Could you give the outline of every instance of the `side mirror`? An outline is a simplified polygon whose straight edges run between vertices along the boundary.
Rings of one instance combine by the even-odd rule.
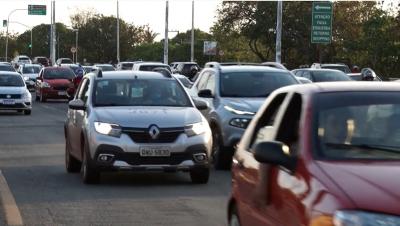
[[[82,100],[78,99],[76,99],[69,102],[69,108],[73,110],[86,110],[86,108],[85,104]]]
[[[254,156],[257,161],[261,163],[266,163],[274,165],[279,165],[284,167],[292,171],[295,169],[296,164],[296,160],[297,159],[292,156],[290,156],[290,152],[289,147],[284,144],[280,142],[272,141],[268,141],[270,142],[262,142],[257,144],[254,148]]]
[[[208,106],[208,102],[201,100],[199,100],[193,99],[193,101],[195,105],[195,107],[199,110],[204,110],[208,109],[209,105]]]
[[[201,90],[198,92],[198,96],[204,98],[213,98],[212,91],[208,89],[203,89],[205,90]]]

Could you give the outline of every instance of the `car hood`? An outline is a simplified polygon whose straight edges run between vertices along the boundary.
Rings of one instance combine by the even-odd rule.
[[[228,106],[236,110],[254,112],[255,114],[264,102],[266,98],[224,98],[223,100],[223,104],[226,106]]]
[[[29,77],[31,79],[35,79],[35,81],[38,76],[38,74],[24,74],[21,76],[25,77]]]
[[[0,86],[0,94],[22,94],[26,91],[26,87],[6,87]]]
[[[196,123],[202,121],[202,117],[200,112],[196,108],[190,107],[144,107],[96,107],[94,111],[95,111],[97,121],[111,123],[115,123],[123,127],[146,128],[153,124],[154,124],[161,128],[174,127],[182,127],[186,125]]]
[[[400,201],[400,181],[397,176],[400,175],[400,166],[399,161],[395,162],[384,161],[384,162],[368,162],[363,163],[357,162],[318,162],[319,165],[344,192],[348,197],[355,204],[357,209],[361,209],[369,211],[399,215],[400,213],[399,205]]]
[[[51,85],[52,86],[56,86],[67,85],[71,83],[73,81],[71,81],[67,79],[45,79],[44,81]]]

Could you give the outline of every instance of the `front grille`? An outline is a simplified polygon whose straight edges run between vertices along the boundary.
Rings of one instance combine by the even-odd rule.
[[[62,91],[66,91],[68,88],[68,86],[56,86],[58,87],[53,87],[54,90]]]
[[[4,94],[0,94],[0,99],[20,99],[21,98],[21,94]],[[7,96],[9,95],[11,96],[8,98]]]
[[[168,157],[141,157],[139,153],[119,153],[115,156],[115,160],[121,160],[126,162],[131,165],[177,165],[181,163],[186,160],[193,160],[192,154],[190,153],[173,153]]]
[[[175,142],[179,135],[183,133],[184,133],[184,128],[159,128],[159,134],[157,138],[153,139],[150,134],[148,128],[123,128],[122,132],[126,134],[136,143],[171,143]]]

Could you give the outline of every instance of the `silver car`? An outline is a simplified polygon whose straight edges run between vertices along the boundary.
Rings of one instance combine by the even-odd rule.
[[[169,172],[184,171],[189,172],[193,183],[207,183],[209,176],[209,165],[208,161],[212,146],[211,130],[207,122],[198,109],[207,109],[207,103],[201,101],[193,102],[181,84],[176,78],[156,72],[126,71],[104,72],[98,70],[84,76],[74,98],[69,104],[69,109],[65,126],[66,148],[66,168],[68,172],[81,172],[84,183],[98,183],[102,171],[117,170],[162,171]]]
[[[15,72],[0,72],[0,110],[15,110],[18,112],[24,112],[25,115],[30,115],[32,107],[32,99],[31,95],[26,86],[22,77],[19,73]]]

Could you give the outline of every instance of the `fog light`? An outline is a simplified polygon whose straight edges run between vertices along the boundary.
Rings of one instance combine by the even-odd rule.
[[[98,159],[99,162],[110,162],[114,159],[114,155],[112,154],[99,154]]]
[[[196,162],[202,162],[206,161],[207,157],[206,159],[206,154],[202,153],[197,153],[199,154],[195,154],[193,155]]]

